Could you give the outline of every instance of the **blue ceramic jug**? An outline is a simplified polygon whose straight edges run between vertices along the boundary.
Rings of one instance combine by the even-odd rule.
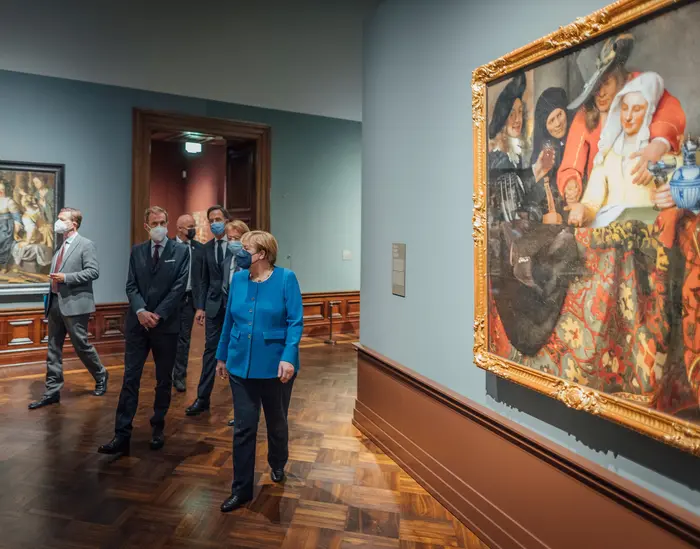
[[[696,155],[698,148],[697,141],[688,136],[682,147],[683,159],[683,165],[677,168],[672,175],[670,182],[670,188],[672,197],[676,205],[680,208],[692,210],[697,210],[700,206],[700,167],[697,166]]]

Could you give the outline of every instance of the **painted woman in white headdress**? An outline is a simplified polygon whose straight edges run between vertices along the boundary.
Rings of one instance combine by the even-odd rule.
[[[580,202],[571,206],[568,223],[576,226],[603,227],[614,221],[635,219],[651,224],[659,213],[655,208],[655,185],[653,181],[636,183],[634,173],[637,161],[633,155],[643,149],[650,142],[650,127],[654,113],[664,92],[664,81],[656,72],[645,72],[627,83],[614,98],[605,124],[602,131],[588,184]]]

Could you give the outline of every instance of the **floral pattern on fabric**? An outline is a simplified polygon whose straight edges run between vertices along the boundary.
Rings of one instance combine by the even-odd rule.
[[[615,223],[601,229],[577,229],[576,240],[587,274],[576,278],[570,286],[554,330],[544,347],[535,356],[524,356],[509,343],[493,301],[489,301],[489,345],[492,352],[518,363],[582,385],[644,404],[664,412],[673,413],[698,406],[700,391],[700,330],[696,327],[700,314],[700,220],[688,212],[675,209],[662,211],[653,227],[634,221]]]

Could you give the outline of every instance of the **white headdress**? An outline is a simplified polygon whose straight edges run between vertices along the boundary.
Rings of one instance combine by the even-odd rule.
[[[599,151],[594,160],[595,165],[601,164],[606,155],[615,145],[622,133],[622,126],[620,118],[621,103],[625,95],[634,92],[640,92],[649,105],[641,128],[636,136],[637,151],[648,144],[650,136],[650,125],[658,104],[664,92],[664,82],[661,76],[654,72],[645,72],[629,81],[614,98],[609,111],[608,116],[599,141]]]

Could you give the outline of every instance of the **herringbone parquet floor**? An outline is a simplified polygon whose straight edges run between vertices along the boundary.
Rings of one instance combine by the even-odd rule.
[[[175,393],[166,426],[166,447],[157,453],[148,450],[149,420],[154,385],[153,370],[147,367],[141,387],[141,396],[130,457],[114,461],[94,450],[112,437],[115,406],[122,377],[118,356],[105,359],[111,371],[110,390],[104,398],[91,397],[92,379],[74,363],[67,364],[68,373],[60,404],[29,412],[27,402],[40,396],[43,388],[42,368],[30,367],[7,369],[0,376],[0,547],[11,549],[35,548],[218,548],[223,547],[305,549],[377,548],[432,549],[447,547],[488,549],[419,485],[351,425],[356,383],[355,353],[347,341],[332,348],[311,339],[303,342],[302,370],[296,382],[290,410],[290,459],[286,484],[277,486],[268,479],[264,420],[259,428],[257,497],[248,507],[230,514],[221,514],[218,506],[228,496],[232,474],[231,429],[225,423],[232,416],[229,386],[218,379],[210,413],[197,418],[185,418],[184,409],[194,399],[200,366],[201,332],[195,331],[187,394]]]

